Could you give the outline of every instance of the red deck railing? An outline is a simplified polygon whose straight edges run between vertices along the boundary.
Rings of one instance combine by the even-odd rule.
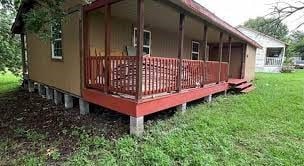
[[[142,89],[143,95],[150,95],[176,91],[178,86],[179,60],[175,58],[149,57],[143,57]],[[182,89],[186,89],[200,87],[206,84],[215,83],[228,80],[228,63],[224,62],[221,63],[221,73],[220,71],[219,62],[213,61],[206,61],[208,62],[193,60],[182,60],[182,68],[181,85]],[[108,91],[111,93],[120,93],[134,96],[136,93],[136,62],[137,58],[133,56],[109,56],[109,73],[108,80],[109,84]],[[86,58],[86,84],[88,88],[97,89],[101,91],[105,91],[106,77],[105,69],[106,65],[104,56],[91,56]],[[219,79],[219,73],[221,76]]]

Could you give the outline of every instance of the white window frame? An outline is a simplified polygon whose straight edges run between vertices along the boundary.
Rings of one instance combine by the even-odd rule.
[[[61,49],[61,56],[56,56],[55,53],[55,49],[56,49],[54,45],[55,42],[59,42],[60,40],[61,44],[61,47],[62,47],[62,28],[62,24],[61,26],[60,35],[61,37],[59,38],[53,39],[53,41],[51,41],[51,47],[52,55],[52,59],[56,59],[60,60],[63,59],[63,55],[62,55],[63,53],[63,48],[62,48]],[[51,26],[51,36],[53,36],[53,26]]]
[[[147,30],[144,30],[144,34],[145,32],[148,33],[149,33],[150,38],[149,39],[149,43],[150,45],[143,45],[143,48],[148,48],[149,49],[149,53],[147,54],[145,54],[150,56],[151,55],[151,43],[152,45],[151,40],[152,42],[151,38],[152,39],[151,35],[152,35],[151,31]],[[138,28],[134,27],[133,34],[133,43],[134,47],[137,47],[136,39],[135,36],[136,38],[136,33],[137,29]]]
[[[198,55],[198,59],[197,60],[201,59],[200,58],[200,43],[196,41],[192,41],[192,45],[191,54],[191,58],[193,61],[193,54],[197,54]],[[192,49],[195,48],[193,46],[194,44],[198,44],[198,52],[196,52]]]

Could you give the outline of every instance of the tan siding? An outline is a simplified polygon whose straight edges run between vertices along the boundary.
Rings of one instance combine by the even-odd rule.
[[[245,71],[245,79],[250,80],[254,80],[255,76],[255,71],[256,55],[256,48],[252,47],[254,46],[247,45],[246,54]]]
[[[168,57],[177,58],[178,34],[159,29],[157,28],[152,27],[144,29],[151,31],[151,56]],[[111,48],[111,52],[125,52],[126,46],[133,46],[133,28],[135,24],[133,22],[119,19],[115,17],[116,18],[112,18],[112,23]],[[97,48],[104,52],[104,15],[100,12],[94,12],[89,15],[90,25],[90,42],[91,54],[94,54],[94,49]],[[191,49],[192,45],[191,44],[192,40],[187,37],[185,37],[184,43],[184,47],[183,58],[187,59],[191,59]]]
[[[132,45],[132,35],[133,31],[132,28],[132,24],[133,23],[122,20],[113,17],[111,27],[112,31],[111,38],[111,51],[118,52],[125,52],[125,47],[128,45]],[[104,52],[104,32],[104,15],[99,12],[95,12],[89,15],[89,19],[90,25],[89,24],[90,30],[90,45],[91,51],[95,49],[96,48],[100,49]]]
[[[169,57],[173,58],[177,58],[178,50],[178,34],[170,32],[166,32],[166,31],[154,28],[152,28],[152,56]],[[185,37],[184,42],[184,47],[183,58],[186,59],[190,59],[191,57],[191,41],[189,38]]]
[[[233,46],[231,52],[230,72],[229,77],[234,78],[240,78],[241,72],[241,62],[242,50],[241,46]],[[219,50],[218,46],[214,46],[210,47],[210,55],[209,60],[214,61],[219,61]],[[226,45],[223,49],[223,57],[222,61],[224,62],[228,62],[228,48]]]
[[[68,16],[67,21],[63,26],[63,34],[62,38],[63,50],[63,61],[57,61],[51,59],[51,45],[49,41],[43,41],[33,34],[28,34],[27,37],[28,48],[29,64],[29,77],[33,80],[47,85],[52,86],[76,95],[81,95],[80,80],[80,69],[79,28],[79,19],[80,15],[78,11]]]

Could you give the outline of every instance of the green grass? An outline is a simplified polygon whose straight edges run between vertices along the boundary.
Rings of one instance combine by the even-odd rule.
[[[253,92],[247,95],[233,95],[226,97],[220,97],[210,104],[202,104],[191,108],[184,114],[179,113],[167,120],[160,121],[147,126],[144,138],[136,138],[127,136],[115,141],[110,141],[105,139],[101,136],[94,136],[87,134],[85,130],[81,131],[78,135],[80,147],[72,155],[68,157],[65,164],[70,165],[302,165],[304,161],[304,71],[297,71],[296,73],[286,74],[265,74],[259,73],[255,82],[257,89]],[[26,164],[40,164],[45,161],[45,157],[30,154],[20,159]]]
[[[304,88],[304,72],[300,71],[290,74],[258,74],[256,82],[257,90],[247,95],[234,95],[227,98],[221,97],[211,104],[205,104],[196,106],[192,108],[185,114],[177,114],[169,120],[161,121],[151,126],[146,130],[149,134],[147,134],[141,139],[126,137],[114,142],[110,142],[105,140],[99,141],[95,144],[94,138],[90,138],[84,139],[81,148],[69,159],[71,165],[90,165],[94,164],[107,165],[216,165],[299,165],[304,163],[304,106],[303,102]]]
[[[9,73],[3,74],[0,73],[0,95],[14,90],[18,89],[20,85],[20,78],[16,76],[11,73],[7,72]]]

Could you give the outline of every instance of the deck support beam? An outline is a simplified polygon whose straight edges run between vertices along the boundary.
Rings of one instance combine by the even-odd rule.
[[[34,82],[32,80],[28,80],[28,91],[30,92],[34,92],[35,90]]]
[[[138,136],[136,137],[141,137],[143,135],[144,131],[144,119],[143,115],[142,117],[136,117],[130,116],[130,134],[133,135]]]
[[[110,62],[111,64],[109,57],[111,54],[111,6],[110,4],[106,4],[105,9],[106,7],[105,16],[105,25],[104,23],[105,29],[105,67],[105,93],[107,93],[109,92],[110,80],[110,74],[111,68]]]
[[[185,15],[184,13],[180,13],[179,26],[179,30],[178,37],[179,35],[178,43],[179,41],[178,48],[178,56],[179,62],[178,67],[179,65],[178,69],[177,86],[177,90],[179,93],[182,89],[182,83],[181,85],[182,76],[182,56],[184,48],[184,31],[185,19]]]
[[[86,115],[90,113],[90,106],[89,102],[86,101],[80,98],[79,99],[79,103],[80,115]]]
[[[54,102],[57,106],[58,105],[62,104],[63,98],[63,97],[62,93],[57,90],[54,90]]]
[[[220,36],[219,41],[220,39],[219,46],[219,68],[218,75],[219,73],[218,78],[218,83],[222,82],[221,81],[221,72],[222,64],[221,66],[222,61],[223,51],[223,32],[220,32]]]
[[[207,67],[206,63],[208,60],[208,35],[207,36],[208,32],[208,26],[206,25],[204,25],[204,30],[203,34],[204,32],[203,39],[203,56],[204,64],[203,69],[204,67],[203,77],[203,81],[204,79],[203,86],[206,83],[207,79]]]
[[[187,103],[184,103],[176,107],[177,111],[180,112],[185,113],[187,109]]]
[[[233,37],[229,36],[228,43],[228,73],[227,71],[228,77],[227,76],[228,80],[230,76],[230,69],[231,61],[232,47],[232,38]]]
[[[68,94],[64,94],[64,103],[65,109],[68,109],[73,108],[73,97],[72,96]]]
[[[138,101],[142,99],[142,81],[143,55],[143,46],[144,28],[144,0],[137,0],[137,50],[136,54],[137,58],[136,65],[136,100]]]

